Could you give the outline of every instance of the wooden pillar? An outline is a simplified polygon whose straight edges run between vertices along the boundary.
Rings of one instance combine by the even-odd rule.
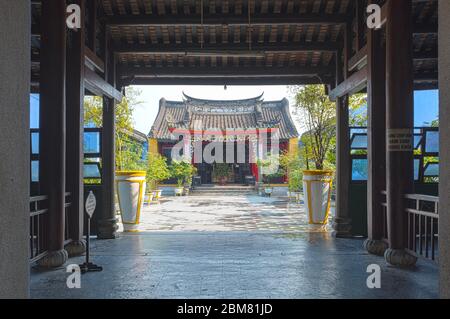
[[[85,28],[83,27],[77,31],[69,30],[68,35],[67,68],[69,76],[67,78],[66,87],[67,93],[66,97],[67,111],[66,117],[67,133],[67,159],[66,157],[67,173],[66,190],[71,193],[71,207],[68,215],[69,237],[72,241],[66,248],[70,256],[76,256],[85,253],[86,246],[83,236],[84,214],[84,196],[83,173],[84,151],[83,147],[84,133],[84,73],[85,55],[84,51],[85,43]],[[73,2],[81,7],[81,25],[84,26],[85,10],[85,0],[77,0]]]
[[[344,238],[351,237],[351,219],[349,213],[349,192],[351,169],[350,164],[350,154],[349,109],[349,99],[347,95],[336,99],[336,122],[337,122],[336,137],[336,210],[332,226],[334,231],[333,236],[340,238]],[[343,80],[347,78],[347,64],[349,59],[351,38],[351,30],[347,24],[345,35],[343,55],[340,50],[336,54],[336,86],[338,86]]]
[[[412,34],[412,0],[388,0],[387,7],[386,41],[387,45],[387,75],[386,79],[387,91],[387,203],[389,249],[386,250],[385,258],[388,263],[397,266],[410,266],[415,264],[417,258],[406,252],[407,238],[407,215],[405,211],[405,195],[413,191],[413,128],[414,109],[413,104],[413,69]]]
[[[64,248],[65,222],[65,177],[66,173],[65,160],[66,134],[66,97],[65,93],[66,65],[66,1],[54,0],[43,0],[42,5],[41,32],[41,76],[40,89],[41,93],[40,102],[40,161],[41,193],[48,196],[48,215],[49,219],[47,233],[49,252],[47,256],[40,260],[40,265],[47,267],[57,267],[63,265],[69,256]]]
[[[102,192],[103,196],[102,205],[102,215],[99,221],[98,228],[98,239],[113,239],[117,237],[117,230],[118,228],[115,209],[115,149],[115,107],[116,103],[114,99],[110,98],[104,97],[103,110],[102,148]],[[105,41],[106,50],[105,60],[107,81],[115,87],[116,77],[116,65],[114,56],[109,48],[109,42]]]
[[[386,190],[386,82],[386,49],[382,45],[381,30],[368,29],[367,52],[368,56],[367,62],[368,66],[368,85],[367,89],[368,101],[368,172],[367,193],[368,237],[364,245],[368,252],[376,255],[383,256],[387,248],[387,243],[383,241],[383,231],[384,225],[382,199],[382,192]]]
[[[89,0],[88,3],[88,9],[89,19],[88,23],[89,27],[88,32],[88,46],[92,51],[92,52],[96,53],[96,42],[97,20],[97,16],[98,0]]]

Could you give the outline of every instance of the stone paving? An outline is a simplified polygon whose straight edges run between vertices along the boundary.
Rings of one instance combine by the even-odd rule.
[[[327,228],[308,226],[302,207],[279,198],[263,198],[246,194],[210,197],[201,195],[181,198],[169,198],[160,204],[146,208],[143,217],[142,233],[134,234],[122,234],[117,240],[92,241],[92,257],[94,262],[104,267],[104,272],[82,275],[82,289],[67,289],[66,284],[67,274],[63,268],[47,272],[32,268],[31,293],[33,298],[245,298],[323,298],[438,298],[438,270],[434,263],[420,260],[416,268],[409,270],[397,269],[386,265],[383,258],[370,255],[362,250],[362,239],[333,239]],[[382,289],[368,289],[366,284],[367,276],[367,265],[380,264]],[[69,263],[82,263],[83,257],[70,259]]]
[[[141,217],[141,231],[193,231],[212,232],[235,231],[246,231],[307,232],[326,232],[332,229],[328,226],[321,226],[309,225],[303,202],[299,204],[280,197],[263,197],[252,194],[239,195],[231,193],[222,195],[217,194],[211,195],[196,194],[195,196],[179,197],[165,197],[158,203],[145,204]]]

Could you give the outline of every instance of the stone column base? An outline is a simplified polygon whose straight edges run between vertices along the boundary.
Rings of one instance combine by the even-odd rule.
[[[116,239],[118,236],[117,231],[118,229],[117,220],[118,219],[114,218],[113,219],[109,219],[99,220],[98,223],[98,231],[97,238],[100,239]]]
[[[351,219],[347,218],[334,218],[333,221],[332,227],[334,231],[333,231],[332,235],[337,238],[348,238],[352,237],[351,230],[352,226],[351,223]]]
[[[59,267],[65,264],[68,259],[68,254],[66,250],[62,249],[63,250],[49,252],[45,257],[38,261],[38,265],[41,267],[48,268],[52,268]]]
[[[387,262],[391,265],[404,268],[409,267],[411,267],[415,265],[417,261],[417,257],[409,253],[403,249],[394,249],[388,248],[385,253],[384,255],[386,262]]]
[[[86,241],[84,240],[80,240],[78,241],[73,241],[65,247],[65,249],[68,253],[69,258],[79,256],[85,253],[86,251]]]
[[[388,244],[385,242],[381,240],[374,240],[368,239],[364,242],[363,246],[369,253],[378,256],[384,256],[385,253],[388,248]]]

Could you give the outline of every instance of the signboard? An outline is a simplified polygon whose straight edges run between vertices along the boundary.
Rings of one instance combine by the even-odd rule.
[[[387,133],[387,141],[388,151],[393,152],[413,152],[413,129],[389,129]]]
[[[93,215],[96,208],[96,198],[92,191],[90,191],[85,204],[86,213],[88,214],[91,219]]]

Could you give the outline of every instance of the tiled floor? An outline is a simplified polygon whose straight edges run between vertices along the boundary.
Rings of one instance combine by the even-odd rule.
[[[197,196],[176,199],[147,209],[144,215],[142,233],[131,235],[122,234],[119,239],[103,241],[94,240],[92,249],[94,262],[104,267],[104,272],[82,275],[82,289],[67,289],[66,284],[67,274],[64,267],[47,273],[32,269],[31,290],[32,298],[438,298],[438,274],[436,265],[421,260],[414,270],[402,270],[387,266],[382,258],[367,254],[362,248],[362,239],[334,239],[326,229],[309,228],[301,209],[276,198],[272,199],[246,195],[228,195],[226,199]],[[382,289],[367,289],[367,265],[380,264]],[[70,259],[69,263],[81,263],[83,258]]]

